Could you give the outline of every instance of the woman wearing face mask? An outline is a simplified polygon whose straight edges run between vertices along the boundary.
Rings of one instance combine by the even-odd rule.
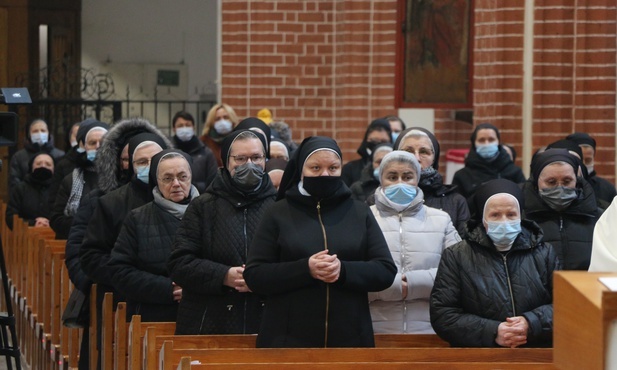
[[[212,107],[208,113],[200,139],[205,145],[211,149],[215,156],[219,167],[223,167],[223,160],[221,154],[221,144],[224,138],[230,134],[239,121],[238,117],[232,107],[224,103],[220,103]]]
[[[398,269],[397,277],[388,289],[375,293],[369,293],[370,307],[375,333],[434,334],[429,317],[429,298],[442,251],[461,240],[447,213],[424,205],[424,194],[417,185],[421,166],[414,155],[404,151],[394,151],[384,157],[379,168],[380,187],[375,191],[375,204],[371,208],[385,237]]]
[[[429,131],[423,128],[417,127],[413,127],[403,131],[395,143],[394,148],[398,150],[403,150],[415,155],[421,166],[419,185],[424,194],[424,201],[427,206],[441,210],[449,214],[453,224],[461,234],[463,232],[465,223],[469,218],[469,209],[466,199],[457,192],[457,186],[443,185],[443,178],[438,171],[439,167],[440,146],[435,136]]]
[[[48,198],[48,192],[54,170],[54,161],[52,157],[45,153],[39,153],[32,158],[29,164],[30,171],[23,181],[15,186],[11,191],[10,198],[6,211],[6,224],[11,230],[13,226],[13,215],[17,214],[19,217],[28,222],[29,226],[41,227],[45,227],[49,226],[50,212]]]
[[[554,249],[542,239],[542,230],[536,223],[521,218],[523,206],[523,194],[517,185],[508,180],[496,179],[481,185],[477,190],[473,200],[472,217],[467,224],[467,232],[463,241],[445,250],[441,258],[430,299],[430,314],[432,327],[438,335],[453,346],[464,347],[551,347],[553,329],[552,282],[553,272],[559,269],[559,263]]]
[[[507,179],[516,183],[521,183],[526,180],[520,168],[515,165],[508,154],[501,145],[501,139],[499,131],[496,126],[489,123],[478,124],[471,136],[471,149],[465,160],[465,167],[455,173],[453,179],[452,184],[457,186],[457,191],[467,199],[473,194],[478,186],[490,180],[500,178]]]
[[[264,170],[265,164],[265,137],[248,129],[231,132],[222,142],[221,153],[226,165],[221,169],[206,192],[190,204],[178,229],[168,264],[171,279],[183,289],[182,298],[178,311],[176,334],[245,334],[256,333],[259,327],[263,306],[260,297],[252,293],[244,281],[243,274],[249,247],[259,221],[273,203],[276,192]]]
[[[341,178],[346,185],[350,186],[361,178],[362,171],[371,161],[371,156],[376,146],[382,143],[392,143],[391,127],[389,121],[384,118],[379,118],[374,120],[373,120],[367,128],[362,142],[357,150],[357,152],[362,158],[350,161],[343,166],[342,171]]]
[[[158,153],[152,159],[149,174],[154,201],[131,211],[125,220],[122,229],[114,246],[108,266],[112,271],[113,287],[127,297],[127,320],[131,319],[132,315],[139,314],[142,321],[176,321],[178,304],[182,296],[182,289],[172,281],[167,270],[167,263],[176,231],[191,200],[199,196],[198,189],[191,184],[191,156],[173,148]]]
[[[52,207],[50,225],[55,232],[57,239],[67,239],[74,216],[81,203],[81,198],[97,187],[98,183],[98,176],[94,161],[95,160],[97,151],[103,139],[109,128],[107,124],[93,120],[82,124],[79,129],[76,137],[81,152],[76,156],[75,167],[71,173],[66,175],[59,187]]]
[[[544,232],[544,239],[553,245],[556,251],[563,269],[570,270],[585,270],[589,268],[594,227],[600,215],[593,189],[583,178],[575,176],[580,165],[578,159],[571,154],[565,149],[547,149],[546,151],[535,156],[531,165],[531,179],[524,184],[523,189],[525,197],[525,213],[528,218],[538,223]]]
[[[43,119],[35,119],[29,125],[23,149],[19,150],[12,156],[10,161],[9,184],[9,190],[18,183],[22,181],[28,172],[28,165],[29,161],[33,155],[39,152],[43,152],[48,154],[57,161],[64,156],[65,152],[53,146],[53,138],[49,133],[48,125]]]
[[[351,199],[349,190],[341,178],[342,154],[334,139],[323,137],[310,137],[304,140],[291,159],[284,174],[278,194],[279,201],[263,216],[252,243],[244,276],[249,289],[265,298],[265,310],[257,341],[257,347],[372,347],[374,342],[367,292],[383,290],[391,285],[397,271],[382,232],[366,204]]]
[[[353,183],[350,187],[352,199],[363,201],[370,205],[374,204],[374,199],[373,195],[380,183],[379,178],[379,167],[384,156],[393,151],[391,143],[383,143],[376,146],[373,153],[371,155],[371,162],[365,166],[362,172],[360,180]]]
[[[174,135],[172,139],[175,147],[190,155],[193,161],[192,165],[193,171],[193,184],[196,186],[200,193],[204,192],[216,175],[218,168],[216,158],[212,150],[204,145],[195,135],[195,122],[193,117],[189,112],[181,111],[175,114],[172,120],[172,124]]]

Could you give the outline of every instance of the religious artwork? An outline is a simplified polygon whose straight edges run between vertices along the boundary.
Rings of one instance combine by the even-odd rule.
[[[471,103],[470,90],[469,86],[471,77],[470,70],[469,44],[470,38],[470,17],[472,9],[471,0],[405,0],[404,49],[403,104],[442,104],[463,105]]]

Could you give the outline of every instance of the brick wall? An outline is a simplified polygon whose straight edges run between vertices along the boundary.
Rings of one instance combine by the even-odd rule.
[[[396,113],[394,94],[397,20],[397,0],[315,0],[299,1],[269,0],[222,0],[222,85],[223,101],[232,105],[241,116],[255,115],[260,108],[269,107],[276,118],[291,124],[296,141],[310,135],[329,135],[339,142],[346,160],[356,158],[355,151],[369,122],[376,117]],[[616,6],[614,0],[593,0],[573,2],[569,0],[535,0],[533,150],[573,131],[587,131],[596,137],[598,148],[596,159],[598,172],[614,181],[615,151],[615,106]],[[521,156],[522,148],[522,90],[524,1],[474,0],[474,119],[476,123],[490,121],[501,128],[503,141],[514,145]],[[435,112],[435,132],[442,145],[442,153],[451,148],[469,146],[470,125],[454,121],[454,111],[441,109]]]

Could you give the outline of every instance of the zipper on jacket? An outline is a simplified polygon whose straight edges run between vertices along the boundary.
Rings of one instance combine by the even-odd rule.
[[[201,321],[198,334],[202,334],[203,326],[205,321],[207,310],[207,306],[206,309],[204,311]]]
[[[405,257],[403,245],[403,220],[402,213],[399,212],[399,235],[401,262],[401,273],[403,278],[405,271],[405,262],[404,264]],[[403,333],[406,334],[407,332],[407,308],[406,299],[402,301],[403,307]]]
[[[244,223],[243,227],[244,239],[244,244],[245,248],[244,255],[244,264],[246,264],[247,256],[248,258],[248,247],[247,224],[247,216],[248,210],[246,207],[244,210]],[[243,323],[243,334],[246,334],[246,328],[248,304],[247,298],[247,294],[241,294],[244,298]]]
[[[325,317],[325,321],[324,348],[328,347],[328,328],[329,312],[330,284],[326,282],[326,298]],[[328,249],[327,237],[325,227],[322,220],[320,209],[320,200],[317,203],[317,209],[318,219],[321,227],[324,240],[324,250]]]
[[[508,285],[512,307],[513,317],[516,316],[516,312],[513,294],[508,268],[507,263],[507,255],[502,255],[502,257],[504,264]]]
[[[563,218],[560,214],[559,220],[560,218],[559,226],[560,224],[559,228],[560,232],[563,231]]]

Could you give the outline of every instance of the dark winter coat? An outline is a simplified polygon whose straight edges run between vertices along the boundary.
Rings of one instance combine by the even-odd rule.
[[[451,248],[445,249],[442,254],[430,300],[431,323],[436,333],[453,346],[466,347],[498,347],[495,341],[499,324],[505,321],[507,317],[522,316],[527,320],[529,327],[526,346],[537,347],[550,346],[552,342],[553,320],[552,290],[553,286],[553,271],[560,269],[555,251],[549,244],[542,241],[542,231],[535,223],[524,220],[521,223],[522,231],[515,241],[510,251],[501,253],[497,251],[482,225],[473,226],[473,220],[468,223],[469,231],[464,240]]]
[[[196,187],[200,193],[204,193],[216,175],[218,170],[218,166],[217,161],[211,149],[207,147],[195,136],[186,142],[178,139],[176,135],[173,138],[173,142],[176,148],[181,150],[190,155],[193,159],[192,168],[192,182]]]
[[[65,251],[65,262],[71,282],[79,289],[83,292],[89,292],[92,281],[85,273],[82,269],[79,255],[81,246],[90,220],[98,203],[98,198],[102,195],[102,191],[95,189],[82,198],[79,209],[73,218],[73,222],[68,235]]]
[[[592,187],[597,201],[603,201],[607,206],[610,205],[616,195],[617,197],[617,191],[614,185],[604,178],[598,177],[594,170],[589,176],[587,180]]]
[[[451,185],[444,185],[442,176],[437,172],[427,177],[422,176],[419,186],[424,193],[424,197],[425,205],[434,208],[441,210],[449,214],[453,224],[461,235],[465,227],[465,224],[470,217],[470,211],[466,199],[458,193],[456,187]]]
[[[366,202],[374,193],[376,189],[380,184],[379,180],[374,177],[373,171],[374,171],[372,163],[368,163],[362,171],[360,179],[352,184],[350,187],[352,199],[361,201]]]
[[[176,321],[178,303],[173,298],[173,286],[167,270],[167,263],[171,250],[171,246],[177,229],[180,224],[180,220],[153,201],[143,206],[132,210],[126,218],[112,251],[109,266],[112,271],[112,281],[115,288],[127,298],[127,320],[137,314],[142,315],[142,321]]]
[[[6,224],[12,231],[13,225],[13,215],[17,214],[19,217],[28,222],[30,226],[34,225],[37,217],[43,217],[49,219],[50,215],[48,196],[51,180],[41,182],[33,178],[31,174],[27,174],[23,182],[18,183],[11,191],[10,199],[6,211]]]
[[[97,201],[97,205],[88,225],[80,251],[80,260],[82,268],[89,278],[93,280],[98,286],[97,293],[108,291],[114,292],[114,299],[124,300],[123,296],[112,288],[112,272],[107,266],[111,251],[120,232],[124,220],[130,211],[151,201],[153,197],[147,185],[134,178],[130,183],[100,197]]]
[[[383,234],[367,204],[350,199],[350,190],[344,185],[332,197],[323,199],[318,204],[312,197],[301,195],[295,186],[286,191],[286,197],[274,204],[262,219],[249,251],[249,258],[244,276],[250,290],[266,298],[264,314],[257,341],[257,347],[374,347],[374,337],[368,302],[368,292],[383,290],[391,286],[397,271]],[[327,284],[312,277],[308,263],[310,256],[327,248],[330,254],[336,254],[341,262],[340,278],[335,283]]]
[[[457,171],[454,175],[452,185],[456,186],[459,193],[467,199],[473,194],[478,186],[490,180],[502,178],[517,183],[523,183],[525,180],[522,170],[513,163],[510,157],[500,144],[498,156],[494,160],[489,161],[479,156],[473,148],[469,152],[468,156],[465,160],[465,167]]]
[[[73,220],[73,215],[65,215],[65,209],[70,197],[73,185],[73,173],[69,173],[63,180],[56,195],[51,212],[50,226],[56,232],[56,239],[67,239]],[[97,173],[94,169],[94,164],[85,159],[85,153],[82,153],[80,158],[77,162],[79,166],[75,167],[82,169],[84,184],[83,182],[82,198],[98,186],[98,177]]]
[[[355,182],[362,178],[362,171],[367,165],[371,164],[370,156],[366,155],[368,156],[355,160],[351,161],[345,164],[342,168],[341,178],[347,186],[351,186]]]
[[[37,153],[44,152],[48,154],[57,162],[65,153],[61,150],[53,146],[53,140],[51,136],[49,140],[45,145],[34,144],[27,140],[23,149],[17,151],[12,157],[10,161],[9,182],[9,189],[11,189],[18,183],[22,181],[29,172],[28,164],[32,157]]]
[[[564,270],[587,270],[590,262],[594,227],[601,214],[597,206],[595,197],[592,187],[584,180],[578,177],[577,181],[581,194],[568,208],[561,212],[557,212],[548,206],[541,198],[533,183],[528,181],[522,186],[525,198],[525,214],[527,218],[536,222],[542,229],[544,233],[544,240],[553,246],[558,256],[561,265]]]
[[[230,267],[246,264],[247,252],[257,226],[266,211],[274,201],[276,192],[266,175],[260,188],[248,197],[236,191],[226,170],[220,169],[207,192],[191,202],[178,229],[168,264],[170,275],[174,282],[182,287],[183,294],[178,311],[176,334],[240,334],[257,333],[261,318],[262,304],[261,299],[253,293],[241,293],[222,284]]]

